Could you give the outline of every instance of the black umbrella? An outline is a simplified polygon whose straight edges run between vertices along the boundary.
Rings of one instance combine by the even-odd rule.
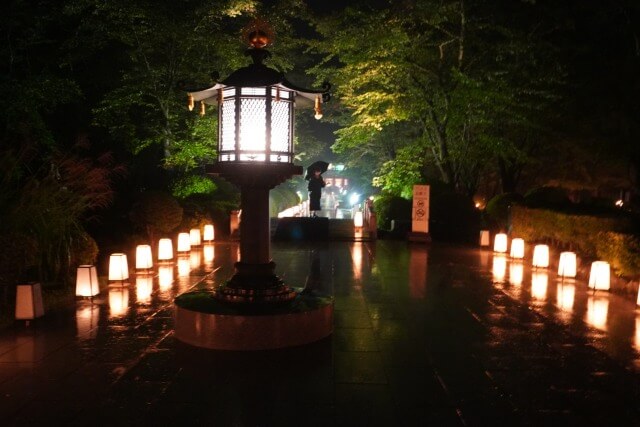
[[[310,180],[314,173],[314,171],[318,170],[322,173],[326,172],[328,168],[329,165],[330,164],[324,161],[317,161],[307,167],[307,171],[306,173],[305,180]]]

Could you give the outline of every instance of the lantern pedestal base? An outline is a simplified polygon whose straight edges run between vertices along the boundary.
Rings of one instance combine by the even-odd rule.
[[[330,335],[333,328],[333,298],[315,293],[302,293],[295,289],[293,300],[285,304],[231,304],[222,302],[216,291],[199,291],[182,294],[175,301],[175,337],[186,344],[210,349],[242,351],[275,349],[302,345],[317,341]]]
[[[232,278],[225,285],[217,290],[215,296],[220,300],[224,302],[243,304],[260,304],[283,303],[292,301],[296,296],[295,290],[285,285],[281,279],[274,274],[275,267],[275,263],[272,262],[264,264],[250,264],[239,262],[235,264],[236,272]]]

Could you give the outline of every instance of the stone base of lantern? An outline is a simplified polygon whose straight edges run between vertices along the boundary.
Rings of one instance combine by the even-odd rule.
[[[231,304],[223,302],[215,291],[199,291],[182,294],[175,301],[175,338],[187,344],[208,349],[241,351],[277,349],[302,345],[317,341],[330,335],[333,329],[333,298],[316,294],[308,294],[293,290],[294,298],[286,304]]]

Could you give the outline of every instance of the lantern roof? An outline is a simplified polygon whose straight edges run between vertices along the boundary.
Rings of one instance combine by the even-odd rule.
[[[321,103],[329,101],[330,95],[329,93],[330,85],[326,82],[321,90],[311,89],[305,89],[290,82],[283,73],[267,66],[263,64],[263,61],[271,56],[270,52],[261,48],[253,47],[246,50],[244,54],[252,57],[253,63],[247,66],[240,68],[232,73],[226,79],[216,82],[212,87],[194,90],[188,90],[193,97],[194,101],[202,101],[208,104],[215,104],[218,100],[218,90],[230,87],[279,87],[283,89],[293,91],[309,103],[317,102],[318,98]]]

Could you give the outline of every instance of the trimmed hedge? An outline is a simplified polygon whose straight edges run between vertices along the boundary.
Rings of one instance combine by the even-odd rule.
[[[609,262],[611,266],[619,275],[630,276],[640,276],[640,239],[632,233],[634,226],[630,218],[570,214],[548,210],[527,208],[522,206],[511,206],[511,234],[531,242],[540,241],[546,241],[560,247],[570,247],[584,256],[601,259]]]

